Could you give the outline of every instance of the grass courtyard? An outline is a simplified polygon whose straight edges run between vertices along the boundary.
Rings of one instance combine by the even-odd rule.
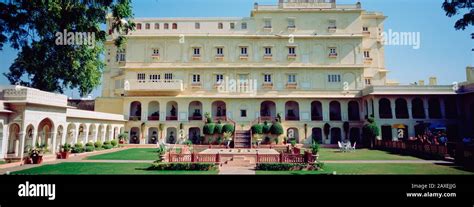
[[[45,165],[38,167],[15,172],[11,174],[18,175],[194,175],[217,174],[217,171],[154,171],[144,170],[151,165],[150,164],[142,163],[62,163],[58,164],[50,165]]]
[[[86,158],[89,160],[157,160],[157,149],[153,148],[131,148],[133,149],[128,149],[116,152],[93,156]]]
[[[317,174],[332,174],[334,171],[337,174],[357,174],[361,175],[382,174],[389,174],[412,175],[418,174],[429,175],[473,175],[474,172],[453,166],[425,163],[325,163],[323,171],[257,171],[256,174],[261,175],[294,175]],[[45,165],[11,173],[14,174],[45,174],[49,175],[53,174],[70,175],[167,175],[188,175],[217,174],[217,171],[206,172],[200,171],[149,171],[143,170],[151,165],[147,163],[100,163],[74,162],[72,163],[63,163],[51,165]],[[352,162],[373,160],[382,161],[398,160],[409,161],[416,161],[421,159],[414,157],[395,154],[383,151],[362,149],[351,152],[344,153],[340,152],[336,149],[321,148],[320,155],[321,162],[332,161],[345,161]],[[151,148],[134,148],[105,154],[88,157],[87,160],[120,160],[124,161],[147,160],[151,161],[157,158],[157,149]]]

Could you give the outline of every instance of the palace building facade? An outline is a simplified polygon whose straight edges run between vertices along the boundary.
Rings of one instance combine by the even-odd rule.
[[[313,138],[327,144],[334,144],[347,138],[359,139],[366,118],[372,116],[381,128],[381,139],[405,139],[420,133],[417,126],[428,124],[432,127],[445,127],[452,138],[467,134],[459,124],[464,113],[458,87],[438,85],[433,77],[427,84],[401,85],[387,79],[387,75],[382,34],[386,17],[381,12],[370,12],[363,9],[360,3],[349,5],[336,4],[335,0],[281,0],[275,5],[254,5],[249,17],[237,18],[152,18],[134,19],[136,30],[128,34],[126,46],[119,50],[114,44],[116,32],[109,30],[106,55],[107,68],[104,72],[102,96],[96,100],[95,110],[103,112],[123,114],[126,120],[125,131],[130,134],[132,143],[148,144],[161,131],[166,139],[181,134],[184,138],[203,134],[204,114],[208,113],[216,120],[233,123],[239,131],[249,130],[253,124],[266,121],[272,122],[280,115],[286,137],[289,131],[299,143],[309,143]],[[329,134],[323,133],[329,125]]]

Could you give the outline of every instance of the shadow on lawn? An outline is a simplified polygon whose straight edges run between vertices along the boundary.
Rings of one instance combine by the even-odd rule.
[[[437,163],[436,164],[436,165],[448,167],[459,170],[468,172],[473,173],[474,173],[474,167],[463,166],[454,164],[453,162],[453,164]]]

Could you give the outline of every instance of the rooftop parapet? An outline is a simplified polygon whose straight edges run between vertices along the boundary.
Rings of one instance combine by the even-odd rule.
[[[254,8],[254,10],[275,10],[296,9],[361,9],[361,5],[359,1],[355,4],[336,4],[336,0],[279,0],[279,1],[278,5],[260,5],[257,3],[255,3]]]
[[[62,107],[67,107],[67,96],[43,91],[37,89],[20,86],[13,86],[15,87],[3,89],[3,99],[7,102],[24,102],[45,105],[57,106]]]

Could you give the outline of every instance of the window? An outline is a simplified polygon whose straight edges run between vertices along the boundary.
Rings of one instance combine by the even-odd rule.
[[[172,25],[172,29],[175,30],[179,29],[178,28],[178,24],[177,23],[173,23]]]
[[[146,79],[146,77],[145,73],[138,73],[137,75],[137,79],[139,83],[144,83]]]
[[[271,29],[272,27],[271,19],[265,19],[264,22],[264,28],[267,29]]]
[[[296,82],[296,75],[295,74],[292,74],[288,75],[288,83],[291,84],[295,84]]]
[[[155,49],[157,48],[153,49],[153,53],[152,56],[160,56],[160,53],[159,49]]]
[[[295,21],[295,19],[291,18],[289,19],[288,20],[288,27],[289,29],[296,28]]]
[[[248,47],[240,47],[240,55],[243,56],[247,56],[248,54]]]
[[[337,48],[333,47],[329,48],[329,56],[332,57],[336,57],[337,55]]]
[[[193,74],[192,77],[192,82],[195,83],[200,83],[201,82],[200,75],[198,74]]]
[[[161,29],[160,28],[160,24],[159,23],[155,23],[154,25],[154,29],[157,30]]]
[[[270,47],[265,47],[264,50],[265,53],[263,54],[266,56],[272,56],[272,48]]]
[[[329,20],[329,22],[328,29],[333,30],[337,29],[336,22],[336,20]]]
[[[365,50],[364,53],[364,58],[369,59],[370,57],[370,51],[369,50]]]
[[[174,80],[173,79],[173,74],[171,73],[166,73],[164,74],[165,80],[166,81]]]
[[[117,62],[122,62],[126,61],[126,53],[125,49],[121,50],[117,50],[116,61]]]
[[[245,22],[241,23],[241,28],[242,30],[246,30],[247,28],[247,24],[248,23]]]
[[[167,23],[164,24],[164,29],[167,30],[169,29],[169,24]]]
[[[193,56],[200,56],[200,48],[194,48],[193,51]]]
[[[200,29],[200,23],[195,23],[195,29]]]
[[[216,55],[219,56],[224,56],[224,52],[222,47],[218,47],[217,49],[216,47]]]
[[[272,78],[271,74],[264,74],[264,83],[272,83]]]
[[[148,23],[145,24],[145,29],[148,30],[150,29],[150,24]]]
[[[341,81],[341,77],[340,75],[330,74],[332,75],[328,75],[328,82],[331,83],[340,83]]]
[[[223,23],[218,23],[218,29],[223,29]]]
[[[235,23],[230,23],[230,29],[235,29]]]
[[[367,27],[363,27],[363,32],[369,32],[369,28]]]
[[[247,117],[247,110],[243,109],[241,110],[240,111],[240,112],[241,115],[239,116],[243,117]]]
[[[288,54],[292,56],[295,56],[296,54],[295,50],[296,52],[296,48],[294,47],[290,47],[288,48],[289,50]]]
[[[160,79],[160,75],[158,74],[153,74],[149,75],[149,78],[150,82],[158,82]]]
[[[224,79],[223,74],[217,74],[216,77],[216,83],[221,83],[223,80]]]
[[[141,30],[142,28],[142,24],[140,23],[139,22],[136,26],[137,30]]]
[[[366,86],[367,85],[371,85],[371,79],[370,78],[366,78],[365,81]]]

